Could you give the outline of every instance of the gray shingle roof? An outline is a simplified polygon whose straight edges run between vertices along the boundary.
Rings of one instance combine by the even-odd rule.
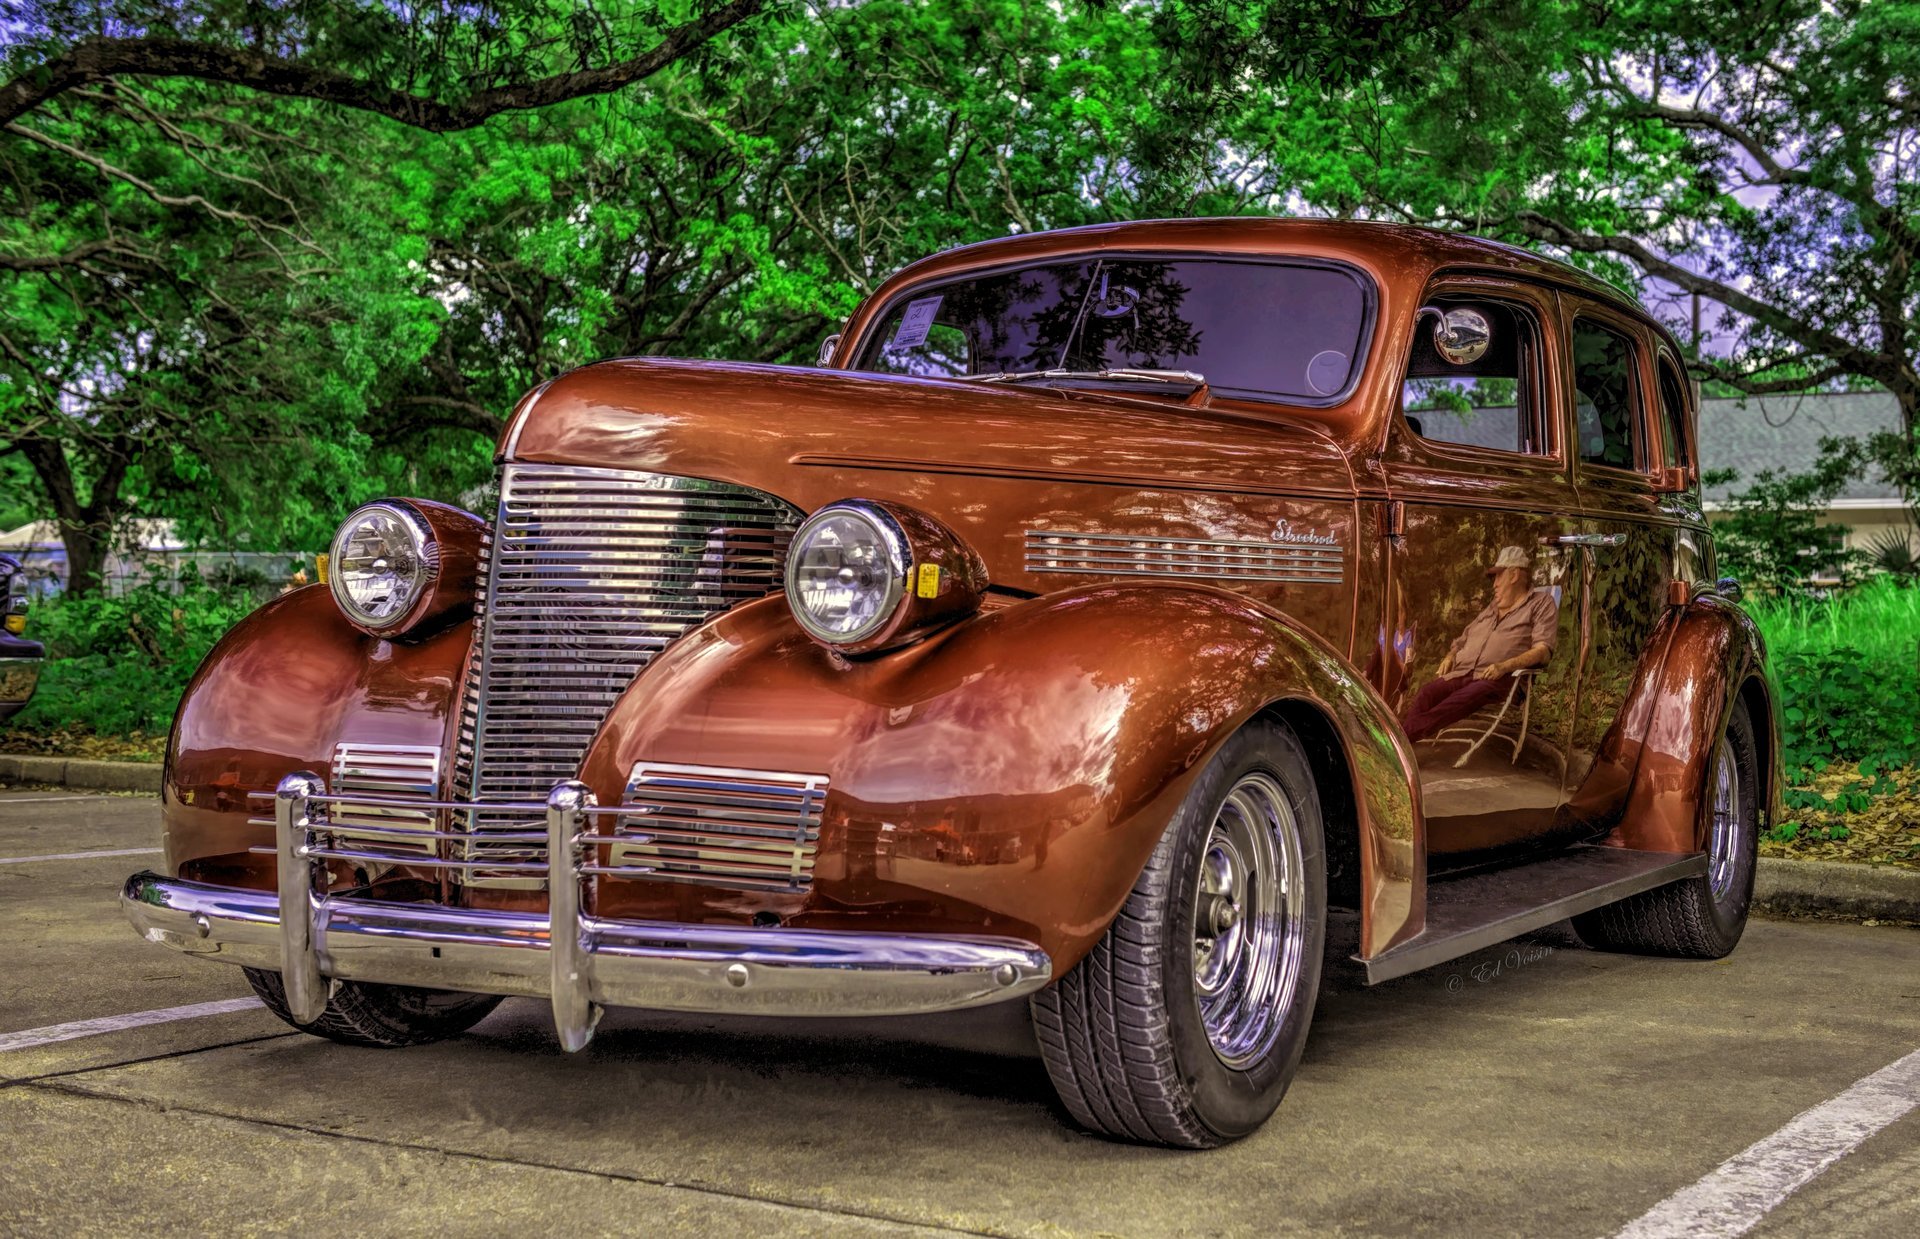
[[[1788,472],[1808,469],[1817,457],[1820,439],[1829,436],[1862,436],[1899,429],[1898,405],[1890,392],[1876,391],[1859,393],[1757,396],[1738,399],[1705,399],[1701,404],[1698,432],[1701,470],[1738,469],[1743,480],[1730,487],[1724,485],[1708,488],[1703,496],[1709,500],[1723,500],[1730,490],[1743,488],[1759,470],[1768,468]],[[1898,499],[1897,489],[1875,477],[1855,479],[1838,498],[1847,499]]]

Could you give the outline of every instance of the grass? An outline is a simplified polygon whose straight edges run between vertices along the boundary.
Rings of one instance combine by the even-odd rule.
[[[1874,666],[1920,668],[1920,586],[1902,586],[1884,575],[1844,593],[1823,599],[1794,596],[1748,600],[1747,608],[1760,627],[1774,660],[1791,654],[1850,649]]]
[[[1920,587],[1883,576],[1829,598],[1787,597],[1752,599],[1747,607],[1762,630],[1781,691],[1782,737],[1786,784],[1782,817],[1762,840],[1762,854],[1920,866]]]

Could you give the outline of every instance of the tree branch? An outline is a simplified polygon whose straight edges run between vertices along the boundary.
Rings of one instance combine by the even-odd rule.
[[[1799,318],[1734,286],[1698,274],[1660,256],[1635,238],[1584,233],[1536,211],[1524,210],[1514,216],[1518,229],[1530,238],[1584,253],[1610,253],[1629,259],[1645,273],[1714,300],[1844,365],[1854,372],[1875,377],[1884,371],[1885,359],[1812,322]]]
[[[145,260],[146,256],[124,245],[115,238],[99,238],[79,244],[64,254],[46,255],[16,255],[0,254],[0,270],[19,273],[52,270],[74,266],[83,266],[91,258],[102,255],[118,256],[136,260]]]
[[[454,102],[433,99],[250,47],[228,47],[175,38],[86,38],[43,64],[25,71],[0,87],[0,125],[10,122],[65,92],[119,75],[192,78],[237,85],[274,95],[309,98],[382,115],[418,128],[441,133],[468,129],[501,112],[531,109],[578,97],[609,93],[644,79],[694,51],[705,42],[761,11],[767,0],[731,0],[703,16],[669,30],[658,44],[640,55],[610,65],[484,88]]]
[[[1848,367],[1838,364],[1830,365],[1806,375],[1765,380],[1753,378],[1750,374],[1732,370],[1711,359],[1697,358],[1689,361],[1688,368],[1702,377],[1726,383],[1749,395],[1762,395],[1781,392],[1801,392],[1851,372]]]
[[[158,204],[173,207],[197,207],[222,220],[247,226],[285,266],[285,256],[263,234],[269,230],[279,233],[303,248],[318,254],[325,254],[318,247],[285,226],[244,213],[221,208],[196,192],[183,197],[168,194],[149,182],[84,150],[18,123],[6,123],[4,127],[6,131],[37,142],[92,167],[103,175],[129,184]]]

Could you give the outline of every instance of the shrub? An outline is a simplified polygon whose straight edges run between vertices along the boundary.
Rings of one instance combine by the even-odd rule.
[[[1834,499],[1865,466],[1861,448],[1853,441],[1826,439],[1812,468],[1800,474],[1761,469],[1746,488],[1729,494],[1725,504],[1727,514],[1711,527],[1720,570],[1759,590],[1774,593],[1800,588],[1813,576],[1847,579],[1859,570],[1861,557],[1846,547],[1847,526],[1819,523]],[[1738,481],[1738,472],[1727,470],[1709,474],[1704,480],[1708,485]]]
[[[1871,798],[1894,790],[1886,771],[1920,765],[1920,593],[1884,575],[1854,589],[1825,598],[1787,596],[1750,602],[1750,609],[1765,636],[1781,694],[1780,715],[1787,809],[1862,810]],[[1858,763],[1860,777],[1829,798],[1809,790],[1813,776],[1838,763]]]
[[[257,600],[253,589],[217,588],[190,572],[178,581],[148,581],[117,596],[51,597],[34,607],[29,635],[46,643],[49,656],[33,701],[9,726],[27,733],[73,732],[115,736],[166,731],[191,675],[219,637],[255,607]]]

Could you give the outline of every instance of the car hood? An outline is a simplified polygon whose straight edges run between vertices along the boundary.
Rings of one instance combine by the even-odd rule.
[[[563,375],[522,400],[501,442],[505,459],[626,469],[700,477],[754,487],[809,508],[842,495],[825,492],[857,473],[870,497],[922,502],[929,475],[1011,478],[1110,486],[1332,497],[1352,494],[1347,458],[1335,442],[1315,424],[1121,397],[795,367],[664,359],[627,359],[596,364]]]

